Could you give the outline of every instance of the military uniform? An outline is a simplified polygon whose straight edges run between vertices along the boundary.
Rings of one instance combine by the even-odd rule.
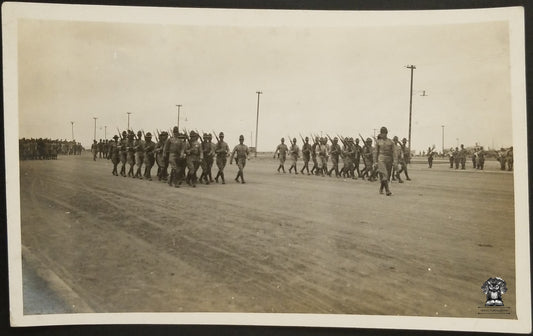
[[[339,157],[341,153],[341,148],[339,144],[338,145],[338,140],[339,139],[335,138],[332,143],[332,144],[329,149],[330,149],[329,153],[331,158],[332,166],[331,170],[330,170],[326,173],[330,176],[333,171],[335,171],[337,177],[341,176],[340,175],[338,165]]]
[[[296,139],[293,139],[292,144],[290,150],[291,163],[291,167],[289,169],[289,173],[291,173],[291,170],[294,169],[295,174],[298,174],[297,167],[297,160],[299,156],[299,152],[300,152],[299,148],[296,144]]]
[[[324,139],[321,139],[321,140],[317,147],[316,146],[318,161],[318,167],[317,169],[319,173],[322,177],[326,172],[327,174],[327,162],[329,153],[328,152],[328,147]]]
[[[197,171],[203,158],[203,153],[201,143],[197,141],[197,136],[198,136],[195,132],[191,132],[189,138],[189,142],[186,143],[185,148],[185,152],[187,160],[187,164],[188,172],[186,180],[192,187],[196,187],[197,175]]]
[[[185,144],[183,140],[180,136],[178,128],[175,126],[173,132],[174,136],[167,139],[163,150],[165,154],[165,160],[169,163],[171,170],[170,175],[168,181],[169,186],[179,187],[183,180],[182,178],[184,173],[183,168],[183,163],[180,164],[180,160],[183,160],[185,156]]]
[[[144,150],[144,162],[145,170],[143,176],[145,179],[152,180],[151,175],[151,170],[154,164],[155,160],[155,153],[154,153],[156,145],[155,143],[151,141],[152,136],[150,132],[148,132],[145,137]]]
[[[135,151],[134,147],[135,143],[134,138],[134,133],[132,132],[128,134],[128,138],[126,147],[127,155],[127,163],[129,166],[127,176],[132,177],[134,177],[135,155]]]
[[[461,166],[462,171],[463,170],[465,169],[466,159],[467,153],[465,148],[464,150],[464,145],[461,144],[461,148],[459,151],[457,157],[458,155],[459,162]],[[456,167],[457,170],[458,166],[458,164]]]
[[[164,150],[165,145],[168,138],[168,133],[164,131],[159,134],[159,140],[154,149],[155,155],[155,160],[158,167],[157,174],[158,180],[161,181],[161,180],[166,181],[168,177],[168,171],[167,171],[169,163],[168,161],[168,157],[166,157]]]
[[[309,143],[308,140],[309,140],[306,136],[305,141],[305,142],[302,147],[302,158],[303,156],[304,165],[300,172],[303,174],[305,169],[306,171],[307,169],[307,174],[310,175],[309,168],[309,163],[311,156],[312,147]]]
[[[282,144],[278,145],[274,153],[274,157],[275,159],[277,153],[278,155],[279,161],[279,165],[277,169],[279,173],[281,168],[285,174],[284,162],[285,164],[286,156],[288,151],[288,147],[284,143],[284,138],[282,138],[281,140]]]
[[[432,148],[428,148],[428,152],[427,154],[428,158],[428,162],[429,168],[432,168],[433,161],[435,153]]]
[[[126,131],[123,131],[121,141],[120,139],[119,146],[119,153],[120,157],[121,167],[120,175],[126,177],[126,171],[125,169],[127,161],[127,148],[128,142],[127,135]]]
[[[215,180],[218,184],[218,178],[220,177],[222,181],[222,184],[225,184],[224,169],[227,162],[227,158],[229,154],[229,147],[227,143],[223,141],[225,135],[221,132],[219,135],[219,140],[215,146],[216,163],[218,170]]]
[[[202,173],[200,177],[200,182],[201,184],[204,180],[206,184],[210,184],[210,182],[213,182],[211,176],[210,167],[212,167],[214,154],[214,149],[210,140],[209,134],[204,134],[204,139],[201,145],[201,149],[203,153],[203,158],[200,164],[202,169]]]
[[[318,170],[319,164],[318,166],[317,152],[317,148],[319,145],[319,139],[317,136],[311,148],[311,157],[313,162],[313,166],[311,170],[311,174],[315,174],[317,175],[319,174]]]
[[[244,174],[244,168],[246,164],[246,161],[249,155],[249,150],[247,146],[243,144],[244,138],[242,135],[239,138],[239,144],[235,146],[232,152],[230,160],[230,164],[232,164],[234,156],[236,155],[236,158],[239,171],[235,179],[235,181],[239,182],[239,176],[241,179],[241,183],[245,184],[243,172]]]
[[[144,157],[145,149],[144,151],[145,142],[142,138],[142,132],[138,131],[137,138],[134,142],[135,158],[135,163],[137,168],[136,172],[134,176],[142,179],[142,166],[144,162]]]
[[[118,176],[117,166],[120,161],[119,147],[118,142],[117,143],[119,137],[116,135],[113,137],[114,141],[108,143],[108,151],[107,158],[110,159],[113,164],[113,168],[112,173],[113,175]]]
[[[397,158],[396,147],[392,140],[387,138],[387,129],[383,126],[380,131],[381,137],[378,138],[376,145],[376,149],[374,155],[374,165],[377,165],[378,172],[380,176],[381,184],[380,189],[380,193],[383,193],[384,188],[388,197],[392,194],[389,189],[388,183],[391,172],[393,165],[397,164]]]
[[[98,151],[98,144],[96,140],[93,140],[93,144],[91,146],[91,151],[93,155],[93,159],[95,162],[97,157]]]
[[[407,143],[407,139],[403,137],[401,145],[400,143],[400,145],[399,166],[400,168],[398,172],[398,177],[403,172],[405,173],[406,179],[407,181],[411,180],[409,177],[407,169],[407,165],[410,161],[410,154],[409,149],[406,143]]]

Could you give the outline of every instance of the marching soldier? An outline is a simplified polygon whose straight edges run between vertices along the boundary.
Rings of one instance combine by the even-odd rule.
[[[409,149],[407,145],[407,139],[403,138],[401,143],[400,145],[399,166],[400,168],[398,172],[398,177],[403,171],[405,174],[407,182],[411,180],[409,177],[407,169],[407,163],[410,162],[410,156]]]
[[[363,162],[365,167],[361,173],[363,179],[365,179],[365,175],[367,177],[369,181],[373,181],[374,179],[373,166],[374,166],[373,162],[373,155],[372,140],[371,138],[367,138],[362,149],[362,154]]]
[[[211,172],[210,167],[212,167],[214,154],[215,154],[213,145],[211,142],[210,134],[204,133],[203,137],[204,139],[201,144],[203,155],[203,159],[201,162],[202,173],[200,177],[200,182],[201,184],[204,180],[207,185],[213,182],[211,176]]]
[[[159,136],[159,140],[154,150],[155,154],[155,159],[158,167],[157,174],[158,180],[161,181],[161,180],[166,181],[168,177],[168,173],[167,169],[169,164],[168,160],[166,160],[164,150],[165,144],[168,139],[168,134],[166,131],[162,131]]]
[[[222,181],[222,184],[225,184],[224,171],[227,162],[227,158],[229,155],[229,148],[228,144],[224,142],[224,132],[219,132],[219,138],[215,147],[216,158],[216,162],[218,170],[215,180],[218,184],[218,178],[220,177]]]
[[[130,131],[128,135],[126,150],[127,150],[127,163],[129,167],[127,175],[129,177],[134,177],[135,156],[134,141],[134,139],[135,135],[133,131]]]
[[[355,168],[354,164],[356,155],[356,148],[354,143],[353,138],[350,137],[346,139],[346,144],[344,147],[343,153],[344,159],[345,164],[344,171],[347,177],[351,177],[353,179],[358,179],[355,175]]]
[[[305,169],[306,171],[307,169],[307,175],[310,175],[309,168],[309,163],[311,155],[311,151],[312,149],[310,144],[309,143],[309,139],[307,136],[305,139],[305,142],[302,147],[302,155],[303,157],[304,165],[300,172],[303,174]]]
[[[189,142],[185,146],[185,152],[187,160],[187,164],[188,172],[186,180],[189,185],[196,188],[197,176],[197,171],[203,158],[203,153],[201,143],[198,142],[198,135],[195,131],[190,131]]]
[[[112,173],[113,175],[118,176],[117,168],[118,164],[120,161],[120,156],[119,152],[118,139],[119,137],[115,134],[113,138],[115,140],[108,143],[108,151],[107,158],[110,159],[113,164],[113,168]]]
[[[156,145],[152,140],[152,136],[150,132],[147,132],[145,136],[144,151],[144,162],[145,170],[143,176],[146,179],[150,181],[152,180],[151,175],[151,171],[153,164],[154,166],[155,158],[155,153],[154,153]]]
[[[238,168],[238,173],[235,179],[236,182],[239,182],[239,176],[241,179],[241,183],[243,184],[245,183],[243,173],[244,168],[249,154],[249,150],[247,146],[243,144],[244,140],[244,136],[240,134],[239,139],[239,144],[235,146],[235,147],[232,152],[230,160],[230,165],[231,163],[232,165],[234,156],[236,155],[237,162]]]
[[[185,155],[185,144],[180,136],[179,129],[176,125],[173,129],[173,137],[168,138],[165,143],[163,151],[164,153],[164,161],[167,162],[171,169],[170,175],[168,181],[169,186],[173,186],[177,188],[181,185],[182,181],[182,174],[178,160],[183,159]]]
[[[289,173],[291,173],[291,171],[293,168],[296,175],[298,174],[297,165],[297,160],[299,156],[299,148],[296,143],[297,139],[295,138],[293,138],[290,150],[291,161],[291,165],[289,169]]]
[[[313,166],[311,170],[311,174],[319,175],[318,169],[319,165],[318,166],[317,152],[318,152],[317,148],[319,145],[319,139],[320,138],[316,137],[312,146],[311,151],[311,157],[313,161]]]
[[[318,162],[318,166],[317,170],[321,176],[323,176],[327,173],[327,169],[328,151],[328,147],[324,138],[320,138],[319,144],[316,149],[317,149]]]
[[[336,174],[336,178],[340,176],[338,165],[339,157],[341,153],[341,149],[339,144],[338,143],[338,139],[336,136],[333,140],[332,144],[330,147],[330,155],[332,164],[332,168],[327,173],[329,177],[334,170]]]
[[[399,163],[402,159],[402,149],[401,145],[397,136],[393,136],[393,141],[395,148],[396,160],[394,160],[398,163],[397,165],[393,165],[392,170],[392,177],[391,175],[392,181],[393,181],[397,179],[399,183],[403,183],[403,181],[399,173],[400,169],[400,163]]]
[[[374,155],[374,167],[377,167],[381,182],[380,189],[380,194],[383,194],[383,189],[385,189],[387,197],[388,196],[392,195],[388,185],[389,179],[390,173],[391,175],[392,166],[397,164],[396,157],[397,159],[396,147],[392,140],[388,139],[387,136],[388,131],[386,127],[381,127],[380,132],[380,136],[377,141],[376,145],[376,149]]]
[[[119,150],[120,160],[121,164],[121,168],[120,175],[124,177],[126,177],[126,173],[127,153],[127,146],[128,142],[126,130],[122,132],[122,137],[120,141]]]
[[[285,172],[284,164],[286,159],[286,155],[288,151],[288,147],[284,143],[285,139],[281,137],[281,144],[277,146],[277,147],[274,153],[274,159],[278,153],[279,163],[280,163],[277,169],[278,174],[282,168],[284,174]]]
[[[145,142],[142,138],[142,131],[138,131],[136,140],[134,141],[135,161],[137,168],[134,178],[138,178],[142,179],[142,166],[144,162],[144,155],[145,151],[144,150]]]
[[[354,163],[354,167],[357,173],[357,177],[361,177],[361,172],[359,167],[360,165],[360,160],[362,152],[362,148],[359,144],[359,138],[356,138],[355,141],[354,149],[355,155]]]

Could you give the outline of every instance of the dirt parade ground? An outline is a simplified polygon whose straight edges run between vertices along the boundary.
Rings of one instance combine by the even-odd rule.
[[[513,173],[499,171],[496,161],[487,161],[485,171],[450,169],[445,162],[435,161],[432,170],[423,161],[410,165],[411,182],[391,184],[392,196],[379,195],[377,182],[336,178],[276,173],[277,160],[265,157],[248,161],[245,171],[246,184],[233,182],[237,169],[236,164],[226,167],[227,184],[170,187],[162,182],[112,176],[110,160],[93,160],[87,152],[80,156],[61,156],[56,160],[20,161],[24,314],[87,312],[230,312],[297,313],[478,317],[486,299],[480,287],[488,278],[499,276],[507,282],[508,291],[503,297],[507,313],[487,316],[493,318],[515,318],[514,207]]]

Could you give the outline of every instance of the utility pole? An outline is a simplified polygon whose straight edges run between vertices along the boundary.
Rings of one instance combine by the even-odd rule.
[[[73,127],[74,123],[75,122],[71,121],[72,129],[72,140],[74,140],[74,131]]]
[[[94,121],[94,140],[96,140],[96,123],[97,117],[93,117]]]
[[[405,67],[411,70],[410,90],[410,95],[409,114],[409,119],[408,144],[408,148],[410,154],[411,152],[411,132],[412,112],[412,108],[413,88],[413,70],[417,67],[413,65],[409,65]]]
[[[444,155],[444,127],[446,126],[442,125],[441,124],[442,130],[442,152]]]
[[[177,114],[177,126],[179,130],[180,113],[180,109],[182,105],[180,104],[176,104],[177,109],[178,107]]]
[[[127,112],[128,118],[127,130],[129,131],[130,129],[130,116],[131,112]]]
[[[258,147],[257,148],[258,130],[258,123],[259,111],[260,95],[263,92],[259,91],[256,91],[257,95],[257,108],[256,125],[255,143],[255,155],[253,156],[257,157]]]

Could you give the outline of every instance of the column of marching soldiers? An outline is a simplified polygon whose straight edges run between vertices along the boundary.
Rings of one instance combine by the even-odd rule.
[[[224,140],[223,131],[216,135],[217,143],[213,143],[211,133],[204,133],[202,138],[198,132],[180,132],[178,127],[174,127],[172,132],[158,131],[155,137],[156,142],[152,142],[152,134],[148,132],[138,131],[136,135],[132,130],[124,131],[114,136],[112,141],[108,142],[108,150],[103,155],[113,163],[112,175],[152,180],[151,171],[152,167],[157,163],[157,177],[159,181],[167,181],[170,186],[179,187],[184,182],[195,188],[198,182],[208,184],[215,182],[225,184],[224,170],[230,152],[228,144]],[[238,144],[231,153],[230,164],[232,164],[234,159],[238,167],[238,171],[235,181],[245,184],[244,173],[244,167],[249,154],[249,149],[243,142],[245,138],[241,135]],[[94,161],[99,153],[98,144],[95,139],[92,147]],[[218,168],[215,178],[212,177],[212,168],[215,161]],[[201,166],[202,172],[198,179],[197,172]]]
[[[45,138],[31,138],[29,139],[23,138],[19,140],[19,158],[22,160],[46,160],[57,159],[57,155],[81,155],[82,150],[85,150],[81,144],[74,141],[61,140],[57,139],[54,140]]]
[[[208,184],[215,182],[225,184],[224,168],[230,155],[229,145],[224,141],[224,135],[221,131],[218,137],[214,131],[217,143],[212,143],[212,133],[203,133],[202,138],[198,132],[180,132],[177,126],[170,132],[157,132],[156,142],[153,142],[151,133],[125,131],[113,137],[114,141],[109,141],[103,156],[113,162],[113,175],[152,180],[151,169],[157,163],[157,177],[159,181],[167,181],[170,186],[178,187],[184,182],[195,188],[197,182]],[[337,136],[333,138],[328,135],[324,137],[312,136],[312,145],[309,138],[300,136],[303,143],[301,150],[298,146],[296,137],[290,140],[290,147],[286,145],[284,137],[274,152],[274,157],[279,159],[278,173],[285,172],[285,161],[289,155],[291,161],[289,173],[323,176],[331,176],[334,172],[336,177],[380,181],[380,193],[392,194],[389,189],[389,182],[396,180],[400,183],[404,183],[400,175],[404,172],[406,180],[410,180],[406,166],[412,160],[406,137],[401,140],[395,135],[391,140],[387,136],[387,127],[382,127],[377,137],[364,139],[361,135],[357,138]],[[244,168],[249,155],[249,149],[243,142],[245,138],[241,135],[238,144],[231,153],[230,165],[234,159],[239,168],[235,181],[244,183]],[[450,169],[455,162],[456,170],[460,164],[465,170],[465,159],[468,153],[462,144],[460,149],[450,150]],[[512,148],[495,153],[504,171],[506,163],[512,169]],[[473,153],[474,168],[483,169],[485,151],[480,147],[476,147]],[[92,149],[95,161],[98,153],[103,154],[95,139]],[[431,169],[433,157],[436,153],[433,146],[427,153],[429,166]],[[296,164],[302,153],[303,166],[299,171]],[[212,166],[216,163],[218,170],[214,180],[212,176]],[[202,167],[201,176],[197,178],[197,170]],[[364,169],[359,169],[362,161]],[[332,164],[328,170],[328,162]],[[342,167],[338,166],[342,160]],[[117,167],[121,164],[119,172]],[[313,166],[309,168],[311,161]]]

